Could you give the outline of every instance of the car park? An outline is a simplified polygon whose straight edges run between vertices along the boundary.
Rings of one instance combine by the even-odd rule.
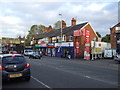
[[[41,54],[37,52],[32,52],[34,53],[30,55],[29,58],[41,59],[42,55]]]
[[[114,60],[119,62],[120,64],[120,54],[117,54],[114,58]]]
[[[24,57],[25,56],[23,56],[20,54],[2,54],[4,55],[0,55],[0,62],[1,60],[0,65],[0,73],[2,70],[2,79],[3,81],[7,80],[16,79],[20,78],[24,80],[29,81],[31,76],[30,68],[30,64],[28,63],[27,62]]]

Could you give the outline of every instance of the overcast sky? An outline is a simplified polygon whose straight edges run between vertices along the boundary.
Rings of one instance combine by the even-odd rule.
[[[60,18],[59,14],[62,14],[62,19],[66,21],[67,26],[70,26],[71,24],[71,20],[73,17],[77,19],[77,24],[83,23],[87,21],[88,22],[89,22],[96,32],[98,32],[103,36],[110,33],[109,30],[110,27],[118,23],[118,3],[116,0],[112,1],[107,1],[107,0],[103,2],[104,1],[79,1],[75,2],[74,0],[68,1],[65,2],[66,1],[64,0],[64,2],[33,2],[23,2],[25,1],[19,2],[0,2],[0,33],[2,36],[3,37],[11,37],[13,38],[19,36],[17,35],[21,35],[23,36],[28,34],[28,31],[32,25],[43,25],[47,26],[51,25],[53,26],[55,22],[56,22],[61,19]]]

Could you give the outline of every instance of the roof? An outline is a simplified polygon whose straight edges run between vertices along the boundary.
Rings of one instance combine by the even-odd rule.
[[[80,29],[85,26],[88,22],[84,22],[86,23],[83,23],[72,26],[67,27],[62,29],[62,34],[65,35],[63,34],[68,35],[73,35],[73,32],[76,30]],[[53,30],[48,32],[42,33],[44,34],[40,34],[34,38],[39,39],[40,39],[48,37],[52,37],[59,36],[61,32],[61,29],[56,29],[58,30]]]
[[[120,25],[120,22],[115,25],[110,28],[112,28],[117,27],[115,26]]]

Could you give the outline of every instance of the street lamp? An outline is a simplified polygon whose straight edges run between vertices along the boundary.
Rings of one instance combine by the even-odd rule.
[[[62,14],[59,14],[59,15],[61,18],[61,40],[60,38],[62,44]]]
[[[61,49],[62,43],[62,14],[59,14],[59,15],[61,18],[61,30],[60,35],[61,33],[60,38],[60,43],[61,55],[62,53],[62,47]]]

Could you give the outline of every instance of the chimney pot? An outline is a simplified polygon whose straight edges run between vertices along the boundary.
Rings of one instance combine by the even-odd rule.
[[[66,27],[66,23],[63,19],[62,21],[62,28],[65,28]]]
[[[76,24],[76,19],[74,18],[72,18],[71,22],[71,26],[77,25]]]

